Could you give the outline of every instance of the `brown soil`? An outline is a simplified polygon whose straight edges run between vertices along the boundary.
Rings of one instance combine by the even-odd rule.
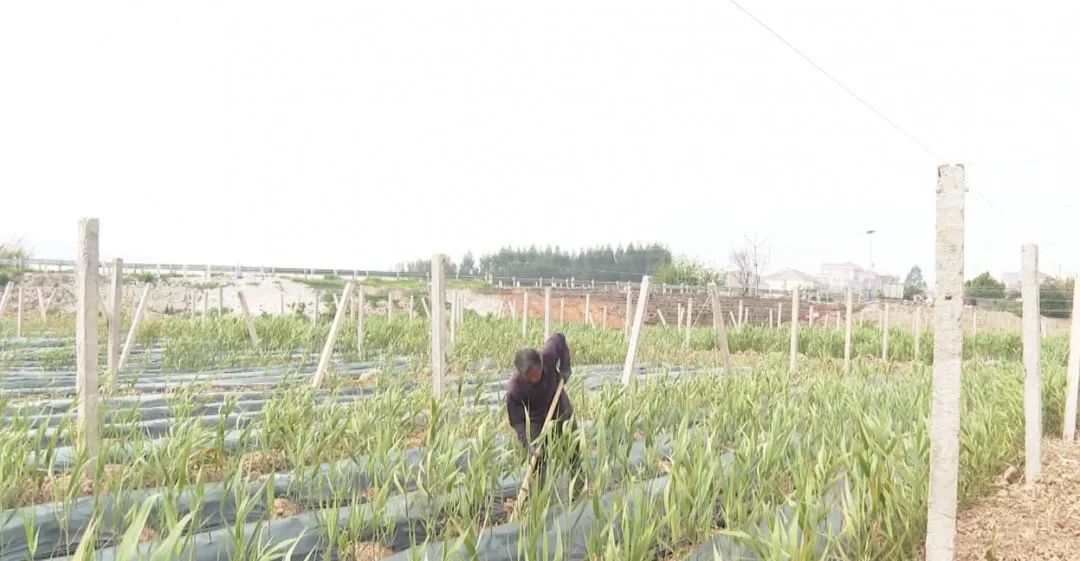
[[[393,554],[393,550],[376,542],[364,541],[351,544],[345,548],[341,553],[341,559],[345,561],[378,561],[387,557]]]
[[[405,444],[406,448],[415,448],[421,446],[425,441],[428,431],[427,427],[422,427],[417,430],[405,440]]]
[[[302,511],[302,510],[299,504],[293,501],[283,498],[275,498],[271,508],[271,518],[274,519],[284,518],[299,515]]]
[[[1020,470],[1012,468],[994,481],[1000,487],[995,494],[984,498],[959,514],[957,523],[958,545],[956,560],[961,561],[1069,560],[1080,558],[1080,443],[1069,443],[1055,439],[1043,441],[1043,477],[1032,484],[1018,483]]]
[[[138,540],[140,543],[144,543],[156,540],[158,536],[158,532],[151,527],[147,526],[142,529],[140,533]]]

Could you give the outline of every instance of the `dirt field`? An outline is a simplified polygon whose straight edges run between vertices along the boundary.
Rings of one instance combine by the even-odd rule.
[[[961,561],[1080,560],[1080,444],[1048,438],[1043,445],[1043,478],[1032,484],[1021,482],[1023,468],[1019,466],[1012,467],[995,482],[1000,486],[996,493],[981,500],[959,514],[957,559]]]

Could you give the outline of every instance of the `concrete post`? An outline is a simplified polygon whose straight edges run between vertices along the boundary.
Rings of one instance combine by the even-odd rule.
[[[559,322],[560,327],[564,325],[565,313],[565,298],[560,298]]]
[[[594,324],[591,314],[591,297],[589,293],[586,293],[585,297],[584,320],[585,323],[591,326]]]
[[[315,325],[318,323],[321,300],[321,290],[315,290],[314,297],[314,303],[312,317],[312,324]]]
[[[741,330],[744,326],[743,321],[743,311],[744,307],[742,299],[738,303],[737,312],[738,310],[738,319],[733,323],[735,323],[734,327]]]
[[[224,289],[222,285],[218,285],[218,309],[219,315],[224,313]]]
[[[279,315],[284,316],[286,312],[285,299],[284,292],[279,290]]]
[[[624,321],[624,330],[626,335],[629,336],[631,327],[632,301],[632,294],[630,286],[628,282],[626,290],[626,299]]]
[[[941,166],[938,170],[937,197],[936,276],[937,284],[934,312],[935,341],[933,375],[933,398],[929,425],[931,446],[926,549],[926,561],[952,561],[955,555],[957,490],[958,486],[962,355],[963,337],[961,321],[963,300],[964,226],[964,170],[962,166]]]
[[[122,320],[122,275],[123,265],[121,259],[113,259],[110,292],[110,311],[108,319],[107,356],[107,385],[105,392],[114,393],[117,388],[117,380],[120,349],[120,332]]]
[[[76,330],[77,441],[85,450],[89,457],[97,457],[101,445],[98,376],[98,315],[100,278],[99,273],[99,224],[96,218],[84,218],[79,221],[76,260]]]
[[[1067,380],[1065,412],[1063,427],[1063,439],[1068,442],[1075,440],[1077,410],[1078,406],[1078,391],[1080,391],[1080,278],[1074,278],[1074,285],[1071,320],[1071,330],[1068,363],[1066,376]]]
[[[410,293],[408,304],[408,314],[410,319],[415,319],[415,296]],[[500,310],[501,312],[501,307]]]
[[[809,307],[808,318],[808,327],[813,327],[815,319],[815,315],[814,308],[811,304]]]
[[[327,373],[335,344],[346,315],[350,296],[353,290],[353,286],[351,282],[347,282],[340,297],[338,306],[326,340],[323,347],[314,377],[313,376],[312,386],[317,389],[321,387]]]
[[[5,286],[4,292],[0,298],[0,317],[1,319],[6,308],[7,303],[10,299],[10,297],[14,283],[9,281]]]
[[[387,319],[391,319],[393,317],[394,299],[392,290],[387,290],[387,306],[386,315]]]
[[[608,327],[608,307],[603,305],[602,310],[602,324],[604,328]]]
[[[783,303],[781,302],[777,304],[777,325],[778,329],[782,324],[783,310]]]
[[[1033,244],[1024,244],[1021,249],[1021,286],[1024,336],[1023,337],[1023,358],[1025,369],[1025,480],[1029,483],[1036,481],[1041,475],[1042,404],[1041,341],[1038,248]]]
[[[677,324],[676,322],[677,331],[681,333],[683,329],[684,310],[683,306],[680,301],[677,305]]]
[[[632,377],[636,355],[642,331],[649,295],[650,276],[642,276],[636,310],[630,336],[628,342],[628,349],[624,365],[622,376],[622,381],[624,385],[629,385]]]
[[[430,337],[431,351],[431,361],[433,392],[436,397],[441,397],[443,392],[443,383],[446,367],[444,352],[445,308],[445,297],[444,254],[433,254],[431,261],[431,293],[430,320],[431,333]]]

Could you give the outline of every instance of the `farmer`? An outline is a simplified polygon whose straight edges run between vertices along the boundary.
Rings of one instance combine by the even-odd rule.
[[[572,407],[565,389],[555,396],[560,381],[567,382],[571,374],[570,350],[563,333],[556,333],[548,339],[541,350],[527,348],[517,352],[514,361],[516,372],[507,383],[507,413],[510,424],[516,432],[521,445],[533,456],[537,457],[537,473],[542,476],[545,465],[545,448],[564,438],[573,439]],[[537,442],[537,438],[542,432],[553,398],[558,400],[552,419],[554,423],[545,442]],[[578,464],[578,450],[575,443],[563,441],[570,445],[569,458],[572,468],[576,469]]]

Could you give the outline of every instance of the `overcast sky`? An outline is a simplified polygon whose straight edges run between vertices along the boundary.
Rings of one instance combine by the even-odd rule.
[[[1073,272],[1080,260],[1078,155],[1080,151],[1080,3],[1070,2],[739,0],[742,5],[929,148],[929,152],[856,101],[728,1],[609,1],[207,2],[3,2],[0,15],[0,239],[21,238],[41,257],[72,257],[78,216],[100,217],[102,256],[141,260],[377,268],[440,251],[452,254],[531,244],[575,247],[635,241],[663,241],[676,252],[725,266],[731,248],[754,236],[771,247],[771,270],[789,266],[816,273],[820,261],[870,262],[866,229],[875,229],[874,261],[883,272],[904,273],[916,263],[932,278],[936,166],[947,161],[968,165],[967,272],[1016,270],[1022,240],[1041,243],[1044,270]]]

